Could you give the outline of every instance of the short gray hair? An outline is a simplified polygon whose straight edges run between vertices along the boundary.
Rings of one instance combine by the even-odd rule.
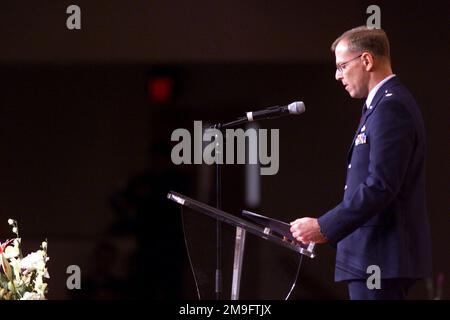
[[[331,51],[335,52],[336,47],[340,41],[344,40],[348,41],[348,47],[350,51],[356,52],[360,52],[367,51],[371,53],[375,56],[383,58],[390,60],[390,47],[388,37],[383,29],[371,29],[366,26],[361,26],[349,30],[345,32],[334,41],[331,47]]]

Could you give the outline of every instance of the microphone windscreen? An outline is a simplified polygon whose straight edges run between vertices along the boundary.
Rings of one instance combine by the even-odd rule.
[[[288,105],[288,107],[289,113],[296,114],[300,114],[304,112],[305,112],[305,104],[301,101],[297,101]]]

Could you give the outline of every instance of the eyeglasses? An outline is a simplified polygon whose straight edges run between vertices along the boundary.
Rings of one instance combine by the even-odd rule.
[[[361,57],[363,55],[361,54],[345,62],[341,63],[337,65],[336,66],[336,70],[340,73],[342,73],[345,69],[346,65],[355,60]]]

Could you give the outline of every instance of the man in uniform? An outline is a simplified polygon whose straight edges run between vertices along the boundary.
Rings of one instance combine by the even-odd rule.
[[[345,31],[333,44],[331,48],[335,55],[336,63],[335,76],[352,98],[365,99],[362,117],[351,146],[348,157],[348,169],[343,199],[337,206],[316,219],[307,217],[298,219],[291,223],[291,232],[297,241],[305,243],[323,243],[328,242],[337,247],[335,271],[335,281],[347,281],[350,299],[405,299],[410,288],[416,280],[431,276],[431,246],[425,199],[425,137],[423,121],[418,105],[408,90],[393,73],[391,67],[389,43],[386,33],[380,29],[370,29],[364,26]],[[381,286],[373,288],[367,281],[373,270],[379,271]]]

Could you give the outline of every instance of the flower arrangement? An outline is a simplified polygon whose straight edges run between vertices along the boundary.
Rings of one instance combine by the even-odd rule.
[[[21,239],[19,236],[18,222],[10,218],[7,223],[12,226],[12,230],[16,237],[0,244],[0,260],[1,264],[0,277],[0,300],[45,300],[47,291],[47,283],[45,283],[44,278],[50,278],[46,266],[46,262],[50,259],[47,255],[47,241],[42,242],[41,249],[31,253],[23,258],[21,247]]]

